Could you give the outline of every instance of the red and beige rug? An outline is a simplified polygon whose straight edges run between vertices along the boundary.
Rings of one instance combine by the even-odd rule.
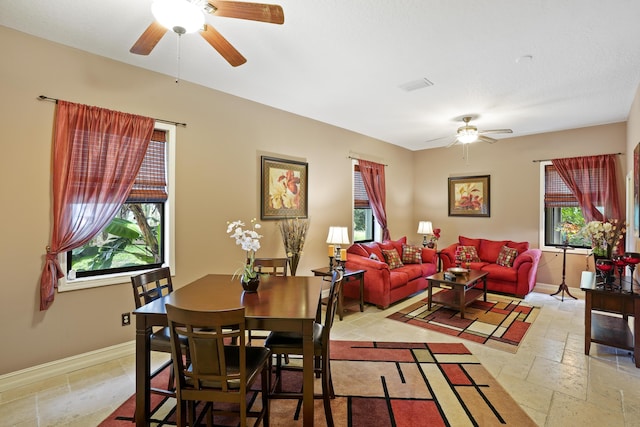
[[[388,316],[388,318],[449,335],[455,336],[486,345],[495,348],[515,353],[530,327],[539,313],[540,309],[520,299],[488,293],[486,303],[480,299],[467,306],[465,310],[465,318],[461,320],[459,310],[434,303],[431,310],[428,309],[428,302],[426,298],[402,309]]]
[[[336,397],[332,402],[332,412],[336,426],[364,427],[463,426],[536,426],[533,421],[485,369],[464,345],[459,343],[411,343],[331,341],[331,367]],[[270,426],[302,426],[300,402],[295,400],[272,400]],[[101,423],[101,427],[130,426],[135,405],[133,396]],[[173,415],[174,399],[156,402],[152,425],[156,426],[175,425]],[[315,401],[315,426],[326,426],[321,398]],[[299,389],[301,380],[299,374],[291,373],[292,377],[286,381],[289,386]],[[215,419],[215,426],[237,425],[237,420]],[[252,395],[253,404],[260,405],[260,399]],[[315,380],[318,393],[320,389],[319,380]]]

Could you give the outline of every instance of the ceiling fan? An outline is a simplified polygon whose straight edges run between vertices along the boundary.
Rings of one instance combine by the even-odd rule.
[[[477,130],[479,129],[475,126],[470,124],[470,121],[475,117],[469,116],[462,117],[464,125],[458,128],[454,140],[446,147],[451,147],[457,143],[466,144],[472,143],[477,141],[481,141],[489,143],[493,143],[497,141],[496,139],[486,136],[486,134],[509,134],[514,132],[510,129]]]
[[[284,15],[282,7],[278,5],[263,4],[238,1],[210,0],[154,0],[152,7],[152,13],[155,19],[143,33],[131,48],[130,53],[142,55],[148,55],[169,29],[180,35],[199,31],[201,36],[232,66],[236,67],[246,62],[246,58],[238,51],[216,30],[212,26],[205,23],[205,13],[217,16],[256,21],[275,24],[284,24]]]

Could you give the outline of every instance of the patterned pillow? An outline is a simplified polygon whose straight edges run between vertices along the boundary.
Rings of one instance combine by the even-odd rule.
[[[464,263],[469,262],[480,262],[480,258],[478,256],[476,248],[473,246],[458,246],[456,250],[456,260]]]
[[[421,255],[422,257],[422,248],[417,246],[409,245],[402,245],[402,262],[405,264],[421,264],[422,262]]]
[[[384,256],[387,264],[389,265],[389,269],[394,269],[400,267],[404,265],[401,260],[397,250],[395,248],[393,249],[385,250],[384,248],[382,251]]]
[[[507,267],[512,267],[514,261],[518,254],[518,249],[506,247],[508,246],[503,246],[497,258],[496,264]]]

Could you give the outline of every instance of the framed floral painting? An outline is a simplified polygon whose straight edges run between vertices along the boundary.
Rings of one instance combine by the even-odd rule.
[[[261,220],[291,218],[289,217],[307,218],[308,212],[308,163],[262,156],[261,169]]]
[[[490,217],[490,175],[482,176],[450,177],[448,180],[448,196],[449,216]]]

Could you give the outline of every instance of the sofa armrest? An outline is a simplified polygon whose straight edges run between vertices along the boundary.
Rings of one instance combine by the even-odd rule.
[[[528,249],[516,257],[513,267],[516,271],[517,275],[517,280],[515,294],[522,297],[532,291],[535,286],[537,277],[537,271],[538,265],[542,252],[540,249]]]
[[[455,253],[459,243],[453,243],[440,251],[440,257],[442,264],[442,268],[444,272],[449,268],[455,265]]]
[[[437,252],[435,249],[427,248],[426,247],[422,249],[421,258],[423,263],[429,263],[437,265]]]
[[[518,270],[522,264],[529,262],[533,263],[537,266],[539,260],[541,256],[541,251],[538,249],[528,249],[516,257],[514,261],[513,268]]]

